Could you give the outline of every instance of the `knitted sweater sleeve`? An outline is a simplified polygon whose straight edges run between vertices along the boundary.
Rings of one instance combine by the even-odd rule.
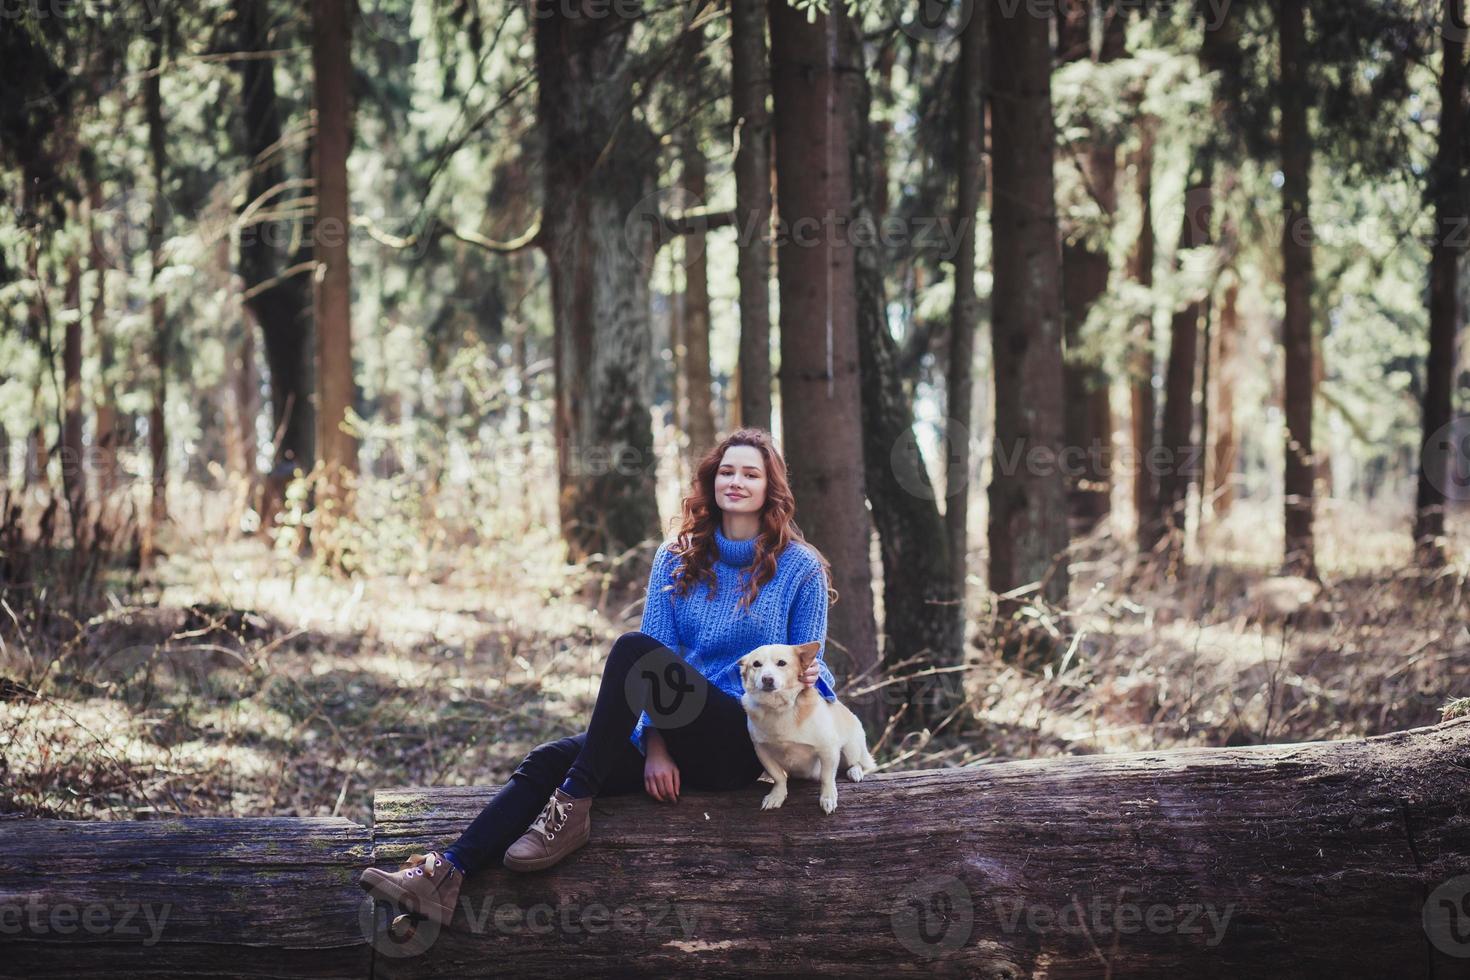
[[[679,647],[678,634],[671,590],[671,578],[677,559],[669,550],[666,542],[656,552],[650,573],[640,631],[654,638],[666,647],[677,651]],[[646,730],[651,722],[647,713],[642,712],[629,740],[646,756]]]
[[[789,613],[787,642],[796,645],[814,640],[821,643],[817,655],[819,674],[816,689],[826,701],[836,701],[835,680],[824,660],[828,614],[828,599],[826,578],[823,568],[814,559],[812,571],[806,573],[797,591]]]

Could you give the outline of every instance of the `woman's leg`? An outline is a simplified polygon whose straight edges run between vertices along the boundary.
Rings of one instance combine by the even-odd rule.
[[[582,748],[568,769],[567,782],[581,791],[570,795],[599,796],[609,775],[630,749],[641,762],[643,757],[629,740],[640,714],[646,710],[654,727],[666,732],[693,724],[713,696],[721,693],[679,655],[646,634],[634,631],[621,635],[610,650]]]
[[[749,733],[744,707],[739,700],[711,685],[711,690],[699,714],[690,724],[664,731],[664,738],[670,754],[680,771],[682,784],[697,790],[725,791],[750,785],[759,777],[764,768],[756,754]]]
[[[468,874],[484,868],[499,866],[508,847],[525,832],[582,749],[588,733],[582,733],[542,744],[531,751],[514,772],[509,780],[447,851],[450,858]],[[610,796],[642,789],[642,757],[634,746],[625,739],[627,751],[616,754],[609,776],[603,781],[602,794]]]

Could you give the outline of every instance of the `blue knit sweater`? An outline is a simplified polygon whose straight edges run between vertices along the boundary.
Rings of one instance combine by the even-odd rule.
[[[737,699],[744,693],[736,661],[755,648],[770,643],[799,644],[815,640],[822,644],[818,651],[819,673],[816,689],[827,702],[835,700],[835,680],[824,661],[828,606],[827,583],[816,551],[799,542],[790,542],[777,559],[777,570],[747,609],[737,609],[755,554],[757,539],[731,540],[717,527],[715,533],[719,558],[713,566],[718,584],[711,598],[707,584],[696,581],[685,598],[673,595],[674,575],[683,560],[671,552],[667,542],[660,546],[653,561],[640,630],[680,655],[714,685]],[[645,731],[650,721],[645,711],[632,733],[631,740],[646,755]]]

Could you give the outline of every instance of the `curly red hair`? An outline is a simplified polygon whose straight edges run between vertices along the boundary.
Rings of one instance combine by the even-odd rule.
[[[766,498],[759,517],[760,524],[752,569],[738,608],[749,608],[762,586],[775,576],[779,556],[792,540],[806,545],[819,558],[831,603],[838,601],[829,563],[819,550],[807,542],[793,518],[797,506],[787,476],[787,467],[767,430],[749,426],[735,431],[707,452],[697,463],[689,494],[683,497],[678,531],[671,551],[684,559],[675,576],[675,594],[685,598],[696,583],[705,582],[712,597],[717,582],[713,566],[719,554],[714,530],[720,525],[722,512],[715,500],[715,479],[726,451],[733,446],[752,446],[762,454],[766,473]]]

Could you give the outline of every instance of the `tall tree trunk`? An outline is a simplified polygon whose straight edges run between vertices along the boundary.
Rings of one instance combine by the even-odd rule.
[[[1198,364],[1200,319],[1207,297],[1199,296],[1189,299],[1172,315],[1160,439],[1161,453],[1158,459],[1158,492],[1152,517],[1144,531],[1151,550],[1163,541],[1165,559],[1176,562],[1182,555],[1188,494],[1199,472],[1200,456],[1193,438],[1196,417],[1195,402]],[[1213,152],[1207,147],[1199,150],[1186,192],[1175,259],[1176,271],[1185,270],[1185,252],[1211,243]]]
[[[65,332],[63,354],[63,417],[61,446],[63,483],[72,527],[73,542],[78,554],[83,550],[86,523],[87,477],[83,441],[83,399],[82,384],[83,318],[81,286],[82,264],[80,252],[74,251],[68,256],[65,301],[68,318]]]
[[[955,564],[949,560],[949,539],[914,430],[913,404],[898,369],[898,348],[888,324],[883,272],[889,265],[877,232],[886,217],[876,206],[881,199],[876,182],[884,177],[875,163],[883,157],[883,132],[870,122],[871,97],[857,25],[844,21],[843,63],[854,66],[842,100],[849,106],[854,224],[873,233],[855,237],[858,342],[861,370],[862,432],[867,493],[880,539],[884,576],[883,658],[888,671],[910,674],[963,664],[964,612]],[[901,687],[888,687],[907,707],[904,728],[934,728],[964,700],[958,672],[917,676]],[[978,116],[978,84],[968,99]]]
[[[738,237],[737,274],[739,285],[740,332],[738,367],[740,425],[770,429],[772,422],[770,342],[770,236],[772,212],[770,123],[766,104],[770,89],[767,55],[765,6],[763,0],[731,0],[732,115],[734,120],[736,223]]]
[[[561,478],[559,509],[563,535],[574,561],[598,552],[616,554],[659,533],[650,410],[647,275],[653,253],[652,228],[645,222],[624,223],[654,188],[654,137],[629,111],[633,95],[626,20],[606,16],[596,0],[577,0],[572,10],[551,0],[535,0],[539,120],[545,136],[545,210],[542,233],[550,273],[555,340],[555,427]]]
[[[871,522],[864,503],[863,454],[853,245],[849,236],[852,196],[847,108],[837,62],[846,12],[840,3],[811,20],[785,0],[769,0],[779,213],[792,234],[778,246],[781,359],[780,379],[785,456],[791,467],[791,482],[807,537],[830,561],[838,597],[829,622],[829,646],[847,653],[852,676],[876,669],[879,662],[869,557]],[[855,707],[868,722],[879,722],[877,698]]]
[[[710,332],[711,320],[707,250],[708,222],[698,222],[682,236],[685,288],[683,293],[685,350],[684,371],[688,399],[687,434],[690,465],[713,445],[716,437],[716,414],[710,358]],[[686,208],[706,207],[708,163],[704,151],[705,129],[702,106],[698,103],[699,81],[708,70],[703,29],[697,22],[703,9],[711,5],[711,0],[685,0],[686,17],[691,23],[681,38],[679,113],[685,124],[680,137],[680,170],[679,185]]]
[[[680,276],[671,276],[668,313],[672,373],[671,378],[671,419],[675,437],[679,442],[681,464],[685,472],[691,468],[692,443],[687,434],[688,421],[687,394],[688,390],[686,365],[687,357],[687,341],[685,327],[685,304]],[[671,256],[681,255],[685,246],[682,238],[670,244]]]
[[[240,279],[233,272],[229,239],[222,238],[218,244],[217,261],[227,283],[227,338],[226,372],[229,391],[225,443],[228,469],[243,497],[237,504],[244,505],[255,498],[255,487],[258,477],[256,462],[257,447],[255,429],[258,406],[258,378],[255,365],[254,329],[238,303]]]
[[[324,470],[326,496],[335,500],[334,513],[347,505],[348,485],[357,471],[357,439],[343,428],[354,402],[350,301],[348,158],[351,146],[351,7],[348,0],[312,0],[314,99],[317,132],[314,142],[314,180],[317,204],[313,243],[315,295],[318,454]]]
[[[695,459],[714,445],[715,431],[710,356],[710,309],[705,234],[704,230],[697,229],[689,235],[683,236],[685,289],[683,293],[685,354],[684,365],[688,397],[688,430],[689,444]],[[701,204],[705,201],[707,163],[699,144],[698,128],[691,122],[692,131],[685,143],[683,153],[682,185],[690,201]]]
[[[971,454],[971,427],[973,419],[973,382],[975,337],[979,316],[979,303],[975,288],[976,226],[983,181],[985,17],[971,15],[960,36],[960,63],[956,74],[959,152],[956,197],[956,227],[960,234],[955,262],[955,283],[951,318],[946,413],[949,425],[958,424],[958,429],[948,433],[944,517],[951,578],[963,618],[967,573]]]
[[[1008,16],[1002,4],[989,5],[992,144],[993,361],[995,380],[995,456],[989,495],[990,590],[1000,594],[1040,581],[1044,597],[1055,604],[1065,601],[1068,585],[1066,554],[1068,536],[1066,479],[1058,463],[1064,432],[1060,259],[1053,175],[1053,124],[1050,91],[1051,59],[1048,19],[1031,16]]]
[[[1133,378],[1131,389],[1132,440],[1134,452],[1133,499],[1137,525],[1137,540],[1142,551],[1151,548],[1153,540],[1148,528],[1154,517],[1156,505],[1156,474],[1149,460],[1156,442],[1156,401],[1153,383],[1155,360],[1152,311],[1140,316],[1136,326],[1135,351],[1130,372]],[[1152,178],[1157,120],[1146,116],[1140,123],[1139,145],[1135,155],[1135,184],[1141,215],[1141,224],[1130,261],[1130,275],[1138,285],[1151,290],[1154,282],[1155,240],[1152,203]]]
[[[1446,451],[1450,443],[1457,340],[1461,316],[1458,265],[1465,248],[1466,226],[1470,219],[1463,173],[1464,166],[1463,131],[1465,107],[1465,33],[1467,29],[1463,0],[1446,0],[1442,36],[1443,49],[1439,88],[1441,106],[1433,184],[1437,232],[1431,248],[1429,276],[1429,342],[1422,407],[1421,464],[1419,468],[1413,534],[1418,562],[1433,569],[1443,565],[1447,557],[1444,545],[1446,491],[1450,480],[1449,463],[1456,456]]]
[[[1211,413],[1215,430],[1211,441],[1210,475],[1208,496],[1212,503],[1213,515],[1218,519],[1228,515],[1233,505],[1234,493],[1233,475],[1237,450],[1234,420],[1234,388],[1237,370],[1236,355],[1239,339],[1239,321],[1238,310],[1239,278],[1233,275],[1223,291],[1216,339],[1214,409]]]
[[[1208,488],[1207,478],[1210,443],[1209,437],[1212,423],[1210,414],[1213,365],[1212,361],[1216,311],[1212,296],[1215,283],[1211,283],[1211,294],[1206,296],[1201,311],[1200,324],[1202,333],[1199,345],[1200,351],[1197,389],[1199,393],[1197,461],[1192,479],[1198,489],[1194,516],[1197,535],[1203,532]]]
[[[97,388],[94,406],[94,446],[92,455],[96,477],[96,491],[100,503],[117,487],[117,420],[113,372],[115,356],[113,339],[106,323],[107,277],[108,266],[95,218],[102,208],[102,191],[100,179],[90,175],[88,182],[88,208],[89,264],[94,273],[96,285],[90,310],[92,332],[97,344]]]
[[[26,340],[36,343],[41,355],[32,384],[32,427],[27,437],[27,457],[23,475],[23,488],[29,489],[34,481],[45,487],[49,486],[50,447],[46,437],[47,413],[43,396],[43,380],[52,368],[54,353],[45,324],[49,321],[45,287],[40,270],[40,235],[30,237],[26,250],[26,267],[33,290],[28,319],[24,332]],[[23,174],[20,196],[20,210],[24,214],[35,206],[31,175]]]
[[[1282,331],[1285,356],[1285,447],[1284,512],[1285,532],[1284,565],[1289,574],[1316,575],[1313,530],[1314,499],[1313,412],[1314,373],[1312,292],[1314,287],[1312,242],[1313,234],[1309,213],[1312,148],[1307,116],[1308,72],[1305,32],[1305,0],[1279,0],[1281,141],[1284,223],[1282,235],[1283,278],[1285,303]]]
[[[148,74],[144,82],[144,99],[149,143],[153,195],[149,230],[150,276],[149,284],[152,337],[153,394],[149,417],[149,445],[152,468],[152,481],[149,524],[143,547],[142,562],[146,568],[156,552],[158,531],[167,519],[167,433],[166,429],[167,377],[171,346],[170,325],[160,279],[164,258],[166,201],[164,189],[166,149],[161,93],[161,74],[170,28],[167,15],[161,17],[152,43]]]
[[[1111,498],[1112,438],[1113,427],[1108,376],[1099,364],[1078,362],[1076,352],[1081,343],[1081,330],[1093,305],[1107,290],[1110,273],[1106,234],[1090,236],[1080,229],[1073,229],[1075,241],[1062,247],[1062,270],[1064,333],[1068,356],[1063,368],[1066,387],[1066,445],[1068,449],[1069,511],[1075,530],[1086,534],[1110,511]],[[1080,5],[1058,19],[1060,50],[1104,64],[1126,56],[1126,11],[1111,5],[1099,11],[1104,21],[1100,47],[1093,52],[1087,28],[1091,7]],[[1073,150],[1080,155],[1085,190],[1108,222],[1117,209],[1117,140],[1104,128],[1089,120],[1089,133],[1084,145]]]
[[[286,221],[252,219],[239,233],[239,269],[245,285],[244,308],[261,330],[270,384],[272,419],[273,457],[261,511],[262,523],[268,528],[283,497],[285,485],[295,471],[310,472],[315,456],[313,392],[312,295],[302,269],[293,265],[282,244],[292,238]],[[283,192],[286,171],[280,110],[274,82],[274,61],[269,58],[245,58],[238,62],[244,106],[244,151],[250,163],[250,179],[242,216],[250,216],[257,207],[276,211],[288,201]],[[248,0],[236,0],[235,11],[245,52],[263,52],[275,48],[264,5]]]

